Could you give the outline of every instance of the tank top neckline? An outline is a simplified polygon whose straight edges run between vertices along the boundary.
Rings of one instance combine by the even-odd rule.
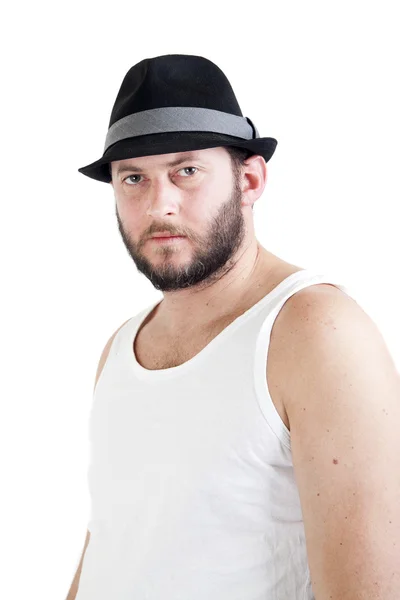
[[[237,317],[216,336],[201,350],[194,356],[180,365],[164,369],[148,369],[144,367],[138,362],[134,349],[134,344],[137,334],[142,323],[154,308],[162,302],[162,299],[158,300],[147,307],[136,316],[129,320],[127,324],[128,327],[127,344],[124,344],[126,352],[126,359],[129,367],[138,379],[158,381],[171,378],[184,373],[193,367],[230,333],[240,326],[242,322],[249,318],[252,314],[275,298],[288,284],[307,275],[311,277],[320,277],[320,276],[310,272],[309,269],[301,269],[285,278],[257,302],[243,313]]]

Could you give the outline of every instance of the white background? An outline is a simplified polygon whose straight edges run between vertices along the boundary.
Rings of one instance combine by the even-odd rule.
[[[112,186],[87,178],[76,170],[101,157],[111,110],[123,78],[131,66],[145,58],[171,53],[196,54],[212,60],[226,73],[244,114],[252,119],[261,135],[278,139],[277,151],[268,163],[268,182],[254,209],[256,237],[264,247],[291,263],[329,273],[348,286],[378,325],[396,362],[400,366],[400,325],[398,317],[398,208],[400,197],[399,168],[399,25],[396,2],[315,1],[226,3],[196,2],[139,3],[115,1],[110,3],[93,2],[67,3],[23,2],[3,10],[1,44],[2,67],[1,132],[2,199],[1,206],[1,350],[2,354],[0,446],[2,463],[1,532],[2,598],[65,599],[78,564],[85,539],[89,504],[87,484],[88,449],[87,428],[97,364],[107,339],[123,322],[162,296],[136,269],[117,232]]]

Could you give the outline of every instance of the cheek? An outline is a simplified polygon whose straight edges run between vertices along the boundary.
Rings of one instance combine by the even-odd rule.
[[[116,195],[116,208],[121,218],[124,223],[129,224],[138,223],[141,219],[141,211],[140,204],[137,199],[134,198],[132,194],[119,194],[118,197]]]

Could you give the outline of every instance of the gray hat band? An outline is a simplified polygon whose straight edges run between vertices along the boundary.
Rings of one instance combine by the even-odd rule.
[[[113,124],[108,131],[103,153],[114,143],[123,139],[144,135],[170,132],[191,131],[211,132],[234,136],[247,140],[253,139],[253,127],[257,138],[259,134],[255,126],[250,124],[246,117],[242,117],[216,110],[196,107],[162,107],[143,111],[126,116]]]

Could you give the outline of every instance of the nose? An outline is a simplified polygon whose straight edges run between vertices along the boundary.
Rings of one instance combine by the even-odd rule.
[[[168,177],[155,179],[151,183],[151,185],[148,191],[147,200],[148,204],[147,211],[147,215],[152,216],[157,216],[161,217],[166,214],[173,213],[177,211],[180,199],[180,190]]]

